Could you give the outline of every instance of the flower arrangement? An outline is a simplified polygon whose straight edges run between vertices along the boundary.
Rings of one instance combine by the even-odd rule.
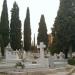
[[[23,69],[25,67],[23,63],[21,62],[17,62],[15,66],[17,69],[19,67]]]

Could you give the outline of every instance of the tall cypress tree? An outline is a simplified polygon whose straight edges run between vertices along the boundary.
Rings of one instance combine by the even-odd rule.
[[[8,45],[9,41],[9,27],[8,14],[7,2],[8,1],[4,0],[3,4],[3,8],[1,16],[1,20],[0,29],[0,34],[2,41],[1,45],[2,43],[1,48],[2,56],[4,56],[4,47],[6,47]]]
[[[30,15],[29,8],[27,8],[26,18],[24,22],[24,48],[27,52],[28,51],[31,49],[31,33],[30,20]]]
[[[11,11],[11,15],[12,13],[11,17],[10,30],[10,40],[11,48],[15,50],[17,49],[21,49],[21,21],[19,19],[19,8],[16,2],[14,2],[13,7]]]
[[[40,19],[38,32],[37,42],[39,45],[40,42],[44,42],[45,46],[46,44],[46,49],[48,46],[48,40],[47,29],[44,16],[45,15],[41,15],[41,19]]]
[[[65,55],[65,58],[67,58],[67,54],[70,48],[71,50],[72,48],[75,43],[75,38],[74,40],[75,36],[75,20],[74,22],[75,18],[75,8],[74,10],[75,6],[75,1],[73,0],[60,0],[60,5],[57,16],[55,20],[54,26],[52,30],[52,33],[55,40],[55,42],[54,42],[57,49],[59,50],[59,49],[64,51]]]

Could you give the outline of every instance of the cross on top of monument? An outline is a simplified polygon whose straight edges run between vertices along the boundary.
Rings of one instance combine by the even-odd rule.
[[[45,43],[41,42],[39,43],[41,44],[36,47],[41,49],[40,50],[44,49],[44,48],[47,46],[43,44]]]

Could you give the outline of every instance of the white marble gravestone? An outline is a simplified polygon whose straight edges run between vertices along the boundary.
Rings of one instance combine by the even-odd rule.
[[[40,42],[40,45],[37,46],[37,48],[40,48],[40,59],[43,60],[44,58],[44,48],[47,46],[42,43],[44,42]]]
[[[26,59],[26,52],[24,50],[23,55],[23,59]]]
[[[64,59],[65,56],[63,52],[60,52],[59,54],[59,58],[60,60]]]
[[[58,54],[56,53],[54,53],[53,59],[56,60],[58,59]]]
[[[17,52],[15,51],[7,50],[6,53],[6,61],[8,62],[12,62],[13,60],[13,62],[17,60],[18,60],[17,57]]]
[[[11,62],[9,61],[13,61],[17,59],[17,52],[12,50],[11,45],[10,47],[10,42],[7,47],[5,49],[5,53],[6,61]]]
[[[64,59],[64,55],[63,52],[58,53],[60,54],[56,54],[55,52],[53,62],[55,67],[65,67],[63,66],[67,65],[67,61],[68,60]]]
[[[18,55],[18,59],[23,59],[23,57],[24,51],[19,49],[20,50],[16,50]]]
[[[44,52],[44,48],[47,46],[42,43],[44,42],[40,42],[40,43],[41,44],[36,47],[40,49],[40,55],[39,62],[41,65],[42,66],[46,65],[45,64]]]
[[[50,52],[49,59],[49,68],[54,68],[54,58],[51,54]]]

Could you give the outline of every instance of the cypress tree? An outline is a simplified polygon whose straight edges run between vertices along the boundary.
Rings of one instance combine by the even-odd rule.
[[[48,40],[47,29],[45,21],[44,15],[41,15],[41,19],[40,19],[38,32],[37,43],[40,44],[40,42],[44,42],[45,46],[46,44],[46,49],[48,46]]]
[[[75,38],[74,40],[75,36],[75,20],[74,22],[75,18],[75,8],[74,10],[75,6],[75,1],[73,0],[60,0],[60,5],[57,16],[55,20],[55,21],[52,31],[53,36],[55,40],[55,42],[54,42],[57,49],[59,50],[59,48],[61,52],[61,50],[64,51],[65,55],[65,58],[67,58],[67,54],[70,48],[71,50],[75,42]]]
[[[31,33],[30,20],[30,15],[29,8],[27,8],[26,18],[24,22],[24,50],[29,51],[31,48]]]
[[[19,19],[19,8],[16,2],[14,2],[13,7],[11,11],[11,15],[12,13],[11,17],[10,30],[10,41],[11,47],[13,50],[20,49],[21,49],[21,21]]]
[[[1,52],[3,57],[4,55],[4,48],[8,45],[9,41],[9,25],[8,14],[7,1],[8,0],[4,0],[3,4],[3,8],[2,12],[1,17],[0,30],[0,34],[2,42],[1,45],[2,43],[1,47]]]

